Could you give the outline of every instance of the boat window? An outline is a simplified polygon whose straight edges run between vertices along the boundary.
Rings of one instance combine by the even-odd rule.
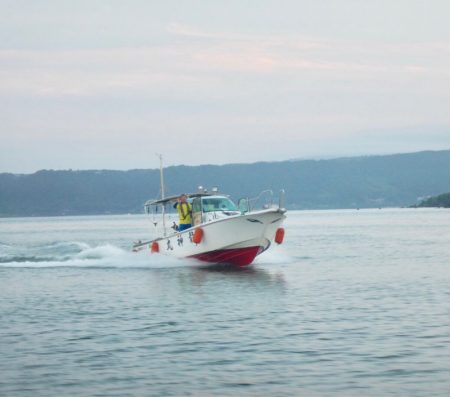
[[[213,198],[203,199],[202,203],[203,205],[203,211],[205,212],[220,211],[237,211],[236,205],[229,199],[225,197],[222,197],[218,198]]]
[[[201,199],[199,198],[195,198],[192,203],[193,209],[191,210],[195,213],[196,212],[201,212]]]

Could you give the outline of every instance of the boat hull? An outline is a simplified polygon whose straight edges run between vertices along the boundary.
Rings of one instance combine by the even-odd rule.
[[[180,258],[194,258],[201,261],[213,263],[228,263],[239,266],[245,266],[251,264],[257,255],[261,253],[269,247],[275,236],[276,231],[282,224],[285,218],[284,210],[278,208],[258,211],[241,215],[237,215],[219,219],[199,225],[181,232],[176,232],[169,236],[133,246],[135,251],[150,251],[157,244],[158,252],[164,254]],[[202,239],[198,244],[194,243],[194,234],[197,228],[202,228],[203,234]]]
[[[255,258],[259,253],[263,251],[263,247],[256,246],[256,247],[235,248],[229,249],[221,249],[214,251],[207,252],[191,256],[191,257],[201,261],[212,263],[227,263],[232,264],[238,266],[246,266],[252,263]]]

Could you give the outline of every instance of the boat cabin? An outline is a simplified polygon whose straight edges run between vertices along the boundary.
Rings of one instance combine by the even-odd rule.
[[[241,213],[233,201],[226,196],[216,195],[211,195],[207,196],[196,197],[192,199],[192,204],[193,226],[207,222],[235,215],[239,215]]]

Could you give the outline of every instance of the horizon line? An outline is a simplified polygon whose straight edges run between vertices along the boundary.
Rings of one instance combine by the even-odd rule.
[[[165,169],[179,167],[191,167],[214,166],[218,167],[232,165],[250,165],[264,163],[300,162],[303,161],[328,161],[344,159],[376,157],[386,157],[398,155],[408,155],[432,152],[443,152],[450,151],[450,148],[446,149],[441,149],[437,150],[431,149],[427,149],[410,152],[379,153],[352,155],[339,155],[335,156],[331,155],[311,156],[278,160],[262,160],[245,163],[246,162],[224,163],[218,163],[216,164],[208,163],[192,165],[184,164],[173,164],[164,167]],[[144,170],[158,170],[158,168],[130,168],[124,169],[102,168],[69,168],[63,169],[43,168],[35,171],[26,173],[22,172],[0,171],[0,174],[23,175],[32,175],[44,171],[50,171],[61,172],[68,171],[75,172],[98,171],[118,171],[122,172]]]

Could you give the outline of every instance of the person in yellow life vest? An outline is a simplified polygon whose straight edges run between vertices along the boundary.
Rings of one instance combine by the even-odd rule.
[[[187,202],[187,195],[183,194],[178,198],[177,203],[174,204],[174,208],[176,208],[178,212],[179,220],[179,231],[182,231],[191,227],[192,227],[192,205]]]

